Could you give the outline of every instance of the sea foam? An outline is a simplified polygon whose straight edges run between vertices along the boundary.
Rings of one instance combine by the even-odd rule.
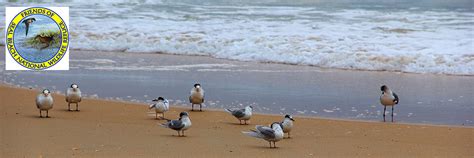
[[[403,9],[337,8],[297,6],[252,6],[196,5],[180,3],[149,2],[141,3],[137,2],[121,3],[110,2],[99,5],[76,1],[71,3],[71,50],[114,51],[134,53],[161,53],[185,55],[202,55],[217,58],[238,60],[281,63],[343,69],[410,72],[461,75],[474,75],[474,12],[470,10],[422,9],[417,8]]]

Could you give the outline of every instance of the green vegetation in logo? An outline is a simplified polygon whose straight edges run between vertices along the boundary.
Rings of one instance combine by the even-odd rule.
[[[32,37],[28,38],[25,43],[26,46],[29,47],[33,48],[44,49],[49,47],[54,48],[58,48],[60,45],[61,35],[59,30],[41,30],[40,32]]]

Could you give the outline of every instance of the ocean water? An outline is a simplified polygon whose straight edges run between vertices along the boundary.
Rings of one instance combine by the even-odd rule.
[[[413,2],[409,0],[364,0],[358,1],[354,0],[316,1],[299,0],[288,2],[277,0],[269,1],[265,0],[255,1],[246,0],[235,2],[216,0],[188,0],[156,1],[138,0],[104,1],[100,2],[89,0],[67,0],[52,2],[45,1],[29,3],[0,2],[4,6],[70,6],[71,49],[99,51],[116,51],[134,53],[161,53],[187,55],[200,55],[233,60],[268,62],[314,66],[328,68],[426,73],[461,75],[474,75],[474,6],[472,0],[456,0],[447,2],[440,0],[424,0]],[[0,27],[5,27],[3,16]],[[4,15],[4,8],[0,8],[0,12]],[[3,31],[0,36],[5,36]]]

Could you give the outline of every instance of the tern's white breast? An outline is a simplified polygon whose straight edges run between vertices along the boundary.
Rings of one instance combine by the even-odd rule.
[[[77,103],[81,101],[81,97],[82,97],[80,89],[78,89],[75,91],[74,92],[73,88],[68,88],[67,92],[66,93],[66,101],[70,103]]]
[[[246,109],[244,112],[244,116],[238,119],[243,120],[249,120],[250,119],[252,115],[252,111],[250,109]]]
[[[279,141],[283,139],[284,135],[283,131],[280,129],[281,130],[277,130],[275,133],[275,141],[274,139],[275,142]]]
[[[182,120],[185,126],[182,128],[183,131],[189,129],[190,128],[192,124],[190,119],[188,118],[190,117],[184,117],[180,120]]]
[[[51,95],[45,96],[43,95],[45,94],[39,94],[36,99],[36,104],[38,108],[38,109],[43,110],[47,110],[52,109],[53,105],[53,99]]]
[[[155,107],[155,111],[158,113],[163,113],[167,111],[168,111],[169,108],[168,105],[167,105],[163,102],[160,102],[156,103]]]
[[[289,119],[285,118],[285,119],[282,124],[283,126],[282,130],[283,130],[284,133],[287,133],[291,131],[293,126],[293,122]]]
[[[193,90],[191,92],[191,102],[194,104],[199,104],[203,103],[204,91],[202,89],[199,91],[197,91],[194,87]]]

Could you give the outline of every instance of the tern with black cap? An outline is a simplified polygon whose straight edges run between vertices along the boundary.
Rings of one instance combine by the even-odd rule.
[[[170,120],[165,118],[161,118],[168,121],[167,123],[161,124],[162,127],[169,128],[174,130],[178,132],[178,136],[185,136],[184,131],[190,128],[192,124],[191,123],[191,119],[190,121],[189,114],[186,112],[181,112],[178,120]]]
[[[72,83],[68,89],[67,88],[66,94],[66,98],[65,96],[66,101],[68,104],[68,111],[71,111],[70,104],[75,104],[76,106],[76,110],[74,111],[79,111],[78,105],[80,101],[81,103],[82,97],[81,90],[79,88],[77,84],[73,83],[73,85]]]
[[[161,114],[164,119],[164,113],[168,111],[169,109],[169,102],[168,100],[163,98],[164,97],[159,97],[151,101],[155,102],[149,106],[149,109],[155,109],[155,118],[158,119],[158,114]]]
[[[42,115],[42,111],[46,111],[46,117],[49,118],[49,110],[53,108],[53,98],[48,89],[44,89],[36,98],[36,105],[39,110],[40,114],[40,117],[44,117]]]
[[[189,102],[191,103],[192,109],[191,111],[194,111],[194,105],[197,104],[200,106],[200,111],[202,111],[202,105],[204,102],[204,91],[200,84],[198,83],[197,82],[191,90],[189,98]]]

